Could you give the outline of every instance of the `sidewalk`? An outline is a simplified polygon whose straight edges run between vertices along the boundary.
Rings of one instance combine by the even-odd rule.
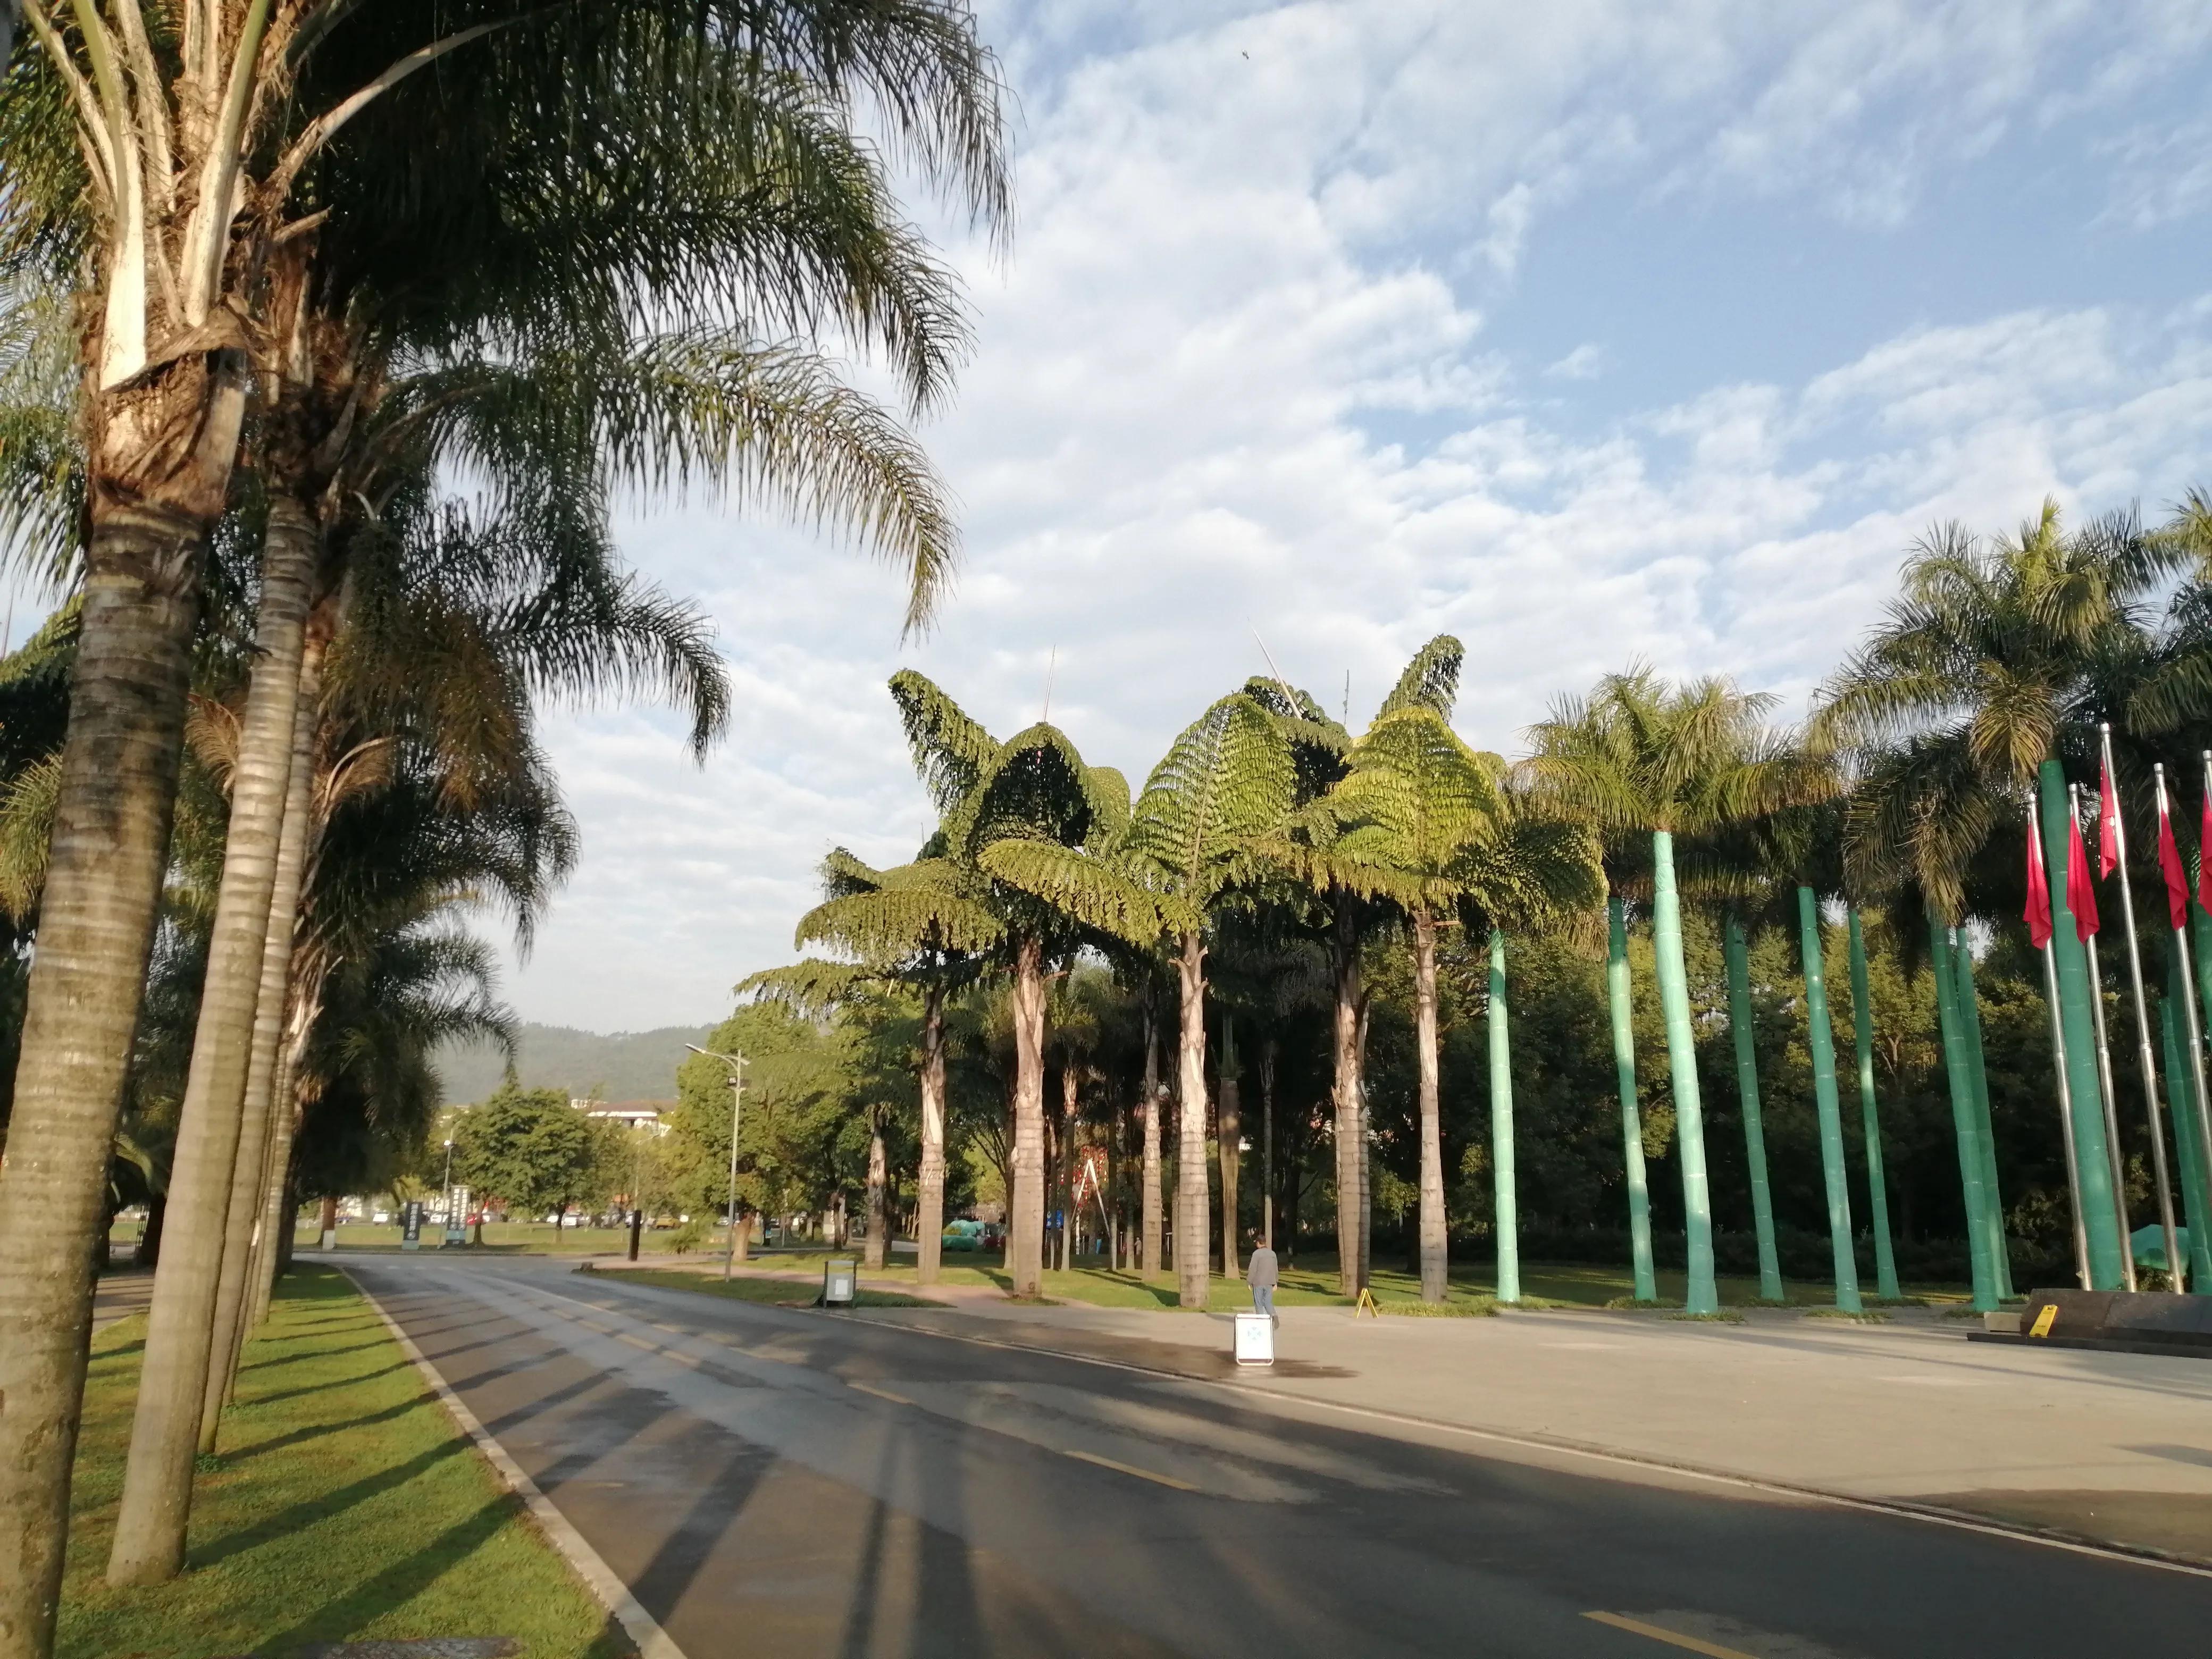
[[[1292,1409],[1322,1402],[1848,1496],[1907,1502],[2212,1563],[2212,1364],[2198,1360],[1968,1344],[1959,1322],[1922,1315],[1885,1326],[1856,1326],[1759,1310],[1742,1325],[1694,1324],[1637,1313],[1528,1311],[1488,1319],[1355,1319],[1336,1307],[1282,1310],[1273,1370],[1238,1371],[1231,1362],[1228,1316],[1066,1305],[1043,1308],[963,1297],[957,1310],[870,1309],[849,1317],[1106,1359],[1189,1377],[1219,1378]]]

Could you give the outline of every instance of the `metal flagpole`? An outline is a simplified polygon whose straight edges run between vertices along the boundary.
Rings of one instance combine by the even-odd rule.
[[[2107,1161],[2113,1186],[2114,1217],[2119,1247],[2124,1289],[2132,1293],[2137,1289],[2131,1235],[2124,1201],[2124,1169],[2118,1133],[2115,1090],[2107,1039],[2094,929],[2083,941],[2087,958],[2100,1095],[2106,1132]],[[2080,786],[2069,783],[2069,796],[2074,838],[2080,840]],[[2077,928],[2080,913],[2075,911]]]
[[[2100,823],[2109,810],[2113,839],[2115,865],[2119,877],[2132,996],[2139,1039],[2138,1054],[2153,1152],[2157,1199],[2170,1284],[2177,1289],[2182,1282],[2182,1271],[2169,1178],[2141,962],[2136,916],[2133,909],[2124,821],[2118,807],[2109,724],[2100,724],[2104,786],[2100,789]]]
[[[2073,1213],[2073,1230],[2077,1273],[2081,1286],[2085,1290],[2092,1287],[2087,1239],[2084,1221],[2078,1162],[2071,1112],[2071,1100],[2055,953],[2049,936],[2042,945],[2062,1127],[2063,1151]],[[2040,861],[2042,843],[2038,806],[2032,792],[2028,799],[2030,846]],[[2049,872],[2045,869],[2045,880],[2047,889]]]
[[[2176,951],[2181,960],[2187,1032],[2194,1085],[2195,1118],[2199,1140],[2199,1169],[2207,1171],[2207,1182],[2212,1183],[2212,1110],[2208,1110],[2202,1031],[2197,1014],[2194,967],[2182,929],[2176,928]],[[2212,784],[2212,751],[2203,757],[2205,781]],[[2163,779],[2160,767],[2160,803],[2164,811]]]

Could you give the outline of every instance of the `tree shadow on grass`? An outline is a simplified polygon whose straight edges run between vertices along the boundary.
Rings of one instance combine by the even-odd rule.
[[[342,1512],[410,1480],[446,1460],[465,1454],[471,1449],[470,1443],[456,1436],[409,1459],[323,1495],[297,1504],[189,1551],[189,1560],[195,1568],[209,1566],[295,1531],[316,1521]]]
[[[305,1362],[322,1359],[345,1353],[385,1347],[389,1339],[380,1338],[368,1342],[333,1347],[313,1347],[300,1352],[241,1364],[239,1369],[240,1372],[270,1370]]]
[[[269,1439],[227,1448],[224,1453],[226,1458],[241,1460],[261,1456],[329,1435],[389,1421],[420,1409],[423,1399],[419,1394],[376,1412],[341,1420],[301,1427]]]
[[[520,1501],[510,1492],[495,1496],[410,1554],[319,1607],[287,1630],[258,1645],[258,1652],[280,1659],[309,1639],[343,1639],[415,1596],[465,1562],[522,1511]],[[497,1636],[505,1632],[437,1632],[441,1635]]]
[[[275,1402],[362,1383],[395,1371],[413,1369],[412,1362],[402,1359],[370,1371],[353,1373],[318,1383],[303,1385],[294,1389],[242,1395],[235,1404],[249,1408],[259,1407]]]

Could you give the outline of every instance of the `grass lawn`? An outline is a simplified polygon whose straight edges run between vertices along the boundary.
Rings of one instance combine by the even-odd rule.
[[[621,1266],[595,1269],[592,1276],[719,1296],[759,1304],[793,1307],[811,1306],[820,1293],[819,1282],[763,1277],[739,1273],[726,1282],[718,1276]],[[856,1291],[856,1305],[863,1307],[933,1307],[947,1305],[920,1296],[861,1288]]]
[[[1534,1307],[1600,1308],[1626,1299],[1634,1291],[1631,1271],[1580,1264],[1524,1264],[1522,1274],[1522,1305]],[[1172,1273],[1152,1277],[1096,1267],[1043,1274],[1047,1298],[1107,1306],[1174,1309],[1180,1306]],[[1308,1253],[1281,1270],[1277,1305],[1349,1305],[1350,1299],[1337,1292],[1334,1255]],[[939,1281],[947,1285],[1009,1287],[1011,1283],[999,1253],[945,1253]],[[1489,1263],[1455,1265],[1447,1292],[1447,1302],[1479,1307],[1495,1301],[1495,1275]],[[831,1255],[857,1259],[858,1250],[762,1251],[756,1248],[750,1265],[761,1271],[802,1271],[815,1276]],[[1381,1304],[1419,1300],[1419,1276],[1399,1267],[1377,1263],[1370,1277],[1375,1297]],[[1249,1305],[1249,1292],[1240,1282],[1213,1279],[1209,1306],[1222,1312]],[[1720,1299],[1727,1305],[1755,1305],[1759,1286],[1755,1276],[1719,1279]],[[1832,1294],[1824,1284],[1793,1283],[1784,1285],[1790,1304],[1808,1307],[1828,1304]],[[1680,1306],[1685,1297],[1685,1273],[1662,1269],[1657,1274],[1661,1301]],[[895,1257],[884,1269],[867,1269],[871,1277],[912,1283],[915,1271],[912,1257]],[[1936,1304],[1967,1296],[1964,1287],[1911,1287]]]
[[[1522,1273],[1522,1306],[1596,1309],[1626,1299],[1634,1290],[1631,1270],[1578,1264],[1528,1264]],[[1043,1291],[1047,1299],[1114,1307],[1178,1309],[1178,1290],[1171,1274],[1151,1278],[1100,1267],[1043,1273]],[[1277,1306],[1350,1305],[1336,1289],[1335,1256],[1308,1252],[1281,1270]],[[947,1285],[991,1285],[1005,1291],[1012,1284],[998,1253],[945,1253],[939,1281]],[[1447,1304],[1480,1312],[1495,1303],[1495,1274],[1491,1263],[1455,1265],[1448,1287]],[[1419,1275],[1378,1261],[1370,1275],[1374,1296],[1382,1309],[1419,1302]],[[756,1251],[751,1264],[761,1270],[802,1270],[817,1276],[830,1255],[857,1258],[858,1251]],[[1216,1277],[1212,1282],[1208,1308],[1227,1312],[1249,1306],[1249,1291],[1243,1285]],[[1759,1284],[1755,1277],[1720,1279],[1718,1291],[1724,1306],[1756,1305]],[[1824,1284],[1784,1283],[1790,1304],[1804,1308],[1832,1304],[1832,1291]],[[1656,1275],[1661,1300],[1679,1309],[1686,1294],[1685,1273],[1662,1269]],[[896,1257],[885,1269],[868,1271],[871,1277],[912,1284],[915,1271],[911,1257]],[[1962,1287],[1907,1287],[1934,1304],[1964,1299],[1969,1293]]]
[[[72,1525],[57,1654],[66,1659],[183,1659],[251,1652],[261,1659],[288,1659],[304,1643],[359,1639],[507,1636],[532,1659],[616,1659],[635,1650],[471,1445],[348,1280],[329,1266],[305,1260],[279,1287],[269,1328],[247,1346],[219,1459],[197,1482],[187,1572],[168,1585],[117,1591],[103,1583],[143,1346],[144,1316],[125,1319],[94,1337],[72,1500]]]

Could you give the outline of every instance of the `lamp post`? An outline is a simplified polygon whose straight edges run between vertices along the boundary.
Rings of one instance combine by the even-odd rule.
[[[453,1207],[453,1189],[451,1175],[454,1141],[450,1137],[444,1141],[445,1164],[443,1180],[445,1218],[443,1244],[450,1245],[459,1242],[459,1236],[462,1230],[459,1227]]]
[[[727,1054],[686,1043],[691,1052],[721,1061],[729,1070],[733,1098],[727,1193],[728,1230],[724,1273],[725,1283],[731,1279],[738,1242],[737,1171],[742,1103],[742,1072],[746,1060],[743,1054]]]

